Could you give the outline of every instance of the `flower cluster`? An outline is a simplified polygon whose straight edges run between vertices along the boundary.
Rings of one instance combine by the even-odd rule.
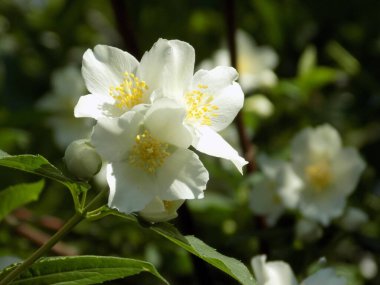
[[[80,97],[74,112],[76,117],[90,117],[97,121],[92,134],[91,143],[107,164],[107,179],[110,190],[108,205],[125,213],[139,212],[150,220],[165,220],[175,216],[175,212],[185,199],[197,199],[202,198],[209,176],[198,155],[188,148],[191,146],[202,153],[230,160],[241,173],[243,167],[247,162],[217,133],[229,125],[242,107],[244,96],[239,84],[235,82],[238,76],[236,70],[230,67],[217,67],[209,71],[200,70],[194,74],[195,50],[187,43],[177,40],[159,39],[150,50],[145,53],[140,62],[128,53],[113,47],[98,45],[92,50],[87,50],[83,57],[82,74],[90,94]]]
[[[365,163],[354,148],[343,148],[340,136],[332,126],[325,124],[314,129],[308,128],[303,130],[295,136],[291,144],[291,161],[287,162],[264,159],[258,160],[264,173],[260,183],[256,182],[251,197],[251,209],[258,214],[267,216],[272,225],[285,208],[298,208],[305,218],[319,223],[325,226],[329,224],[332,219],[337,218],[343,214],[347,198],[354,190],[365,167]],[[270,204],[276,207],[262,207]],[[266,192],[265,196],[261,192]]]

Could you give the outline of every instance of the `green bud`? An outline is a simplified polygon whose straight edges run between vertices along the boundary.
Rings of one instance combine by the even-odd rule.
[[[65,154],[64,160],[66,164],[67,168],[72,174],[78,178],[84,179],[88,180],[98,173],[102,165],[102,161],[100,156],[93,147],[87,139],[80,139],[72,142],[66,149]]]

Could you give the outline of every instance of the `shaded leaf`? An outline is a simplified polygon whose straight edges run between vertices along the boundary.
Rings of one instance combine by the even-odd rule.
[[[43,189],[44,185],[44,179],[34,183],[27,183],[19,184],[11,186],[0,192],[0,220],[1,220],[10,213],[10,212],[19,207],[30,202],[38,200],[40,194]]]
[[[87,191],[90,187],[87,183],[81,182],[77,182],[63,175],[61,171],[51,164],[43,156],[26,154],[27,155],[10,155],[0,150],[0,165],[3,166],[31,173],[48,178],[56,181],[66,186],[71,192],[76,205],[78,204],[78,196],[82,191]]]

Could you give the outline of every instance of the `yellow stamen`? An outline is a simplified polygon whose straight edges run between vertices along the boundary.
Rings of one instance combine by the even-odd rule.
[[[187,107],[187,113],[186,120],[195,121],[203,125],[211,125],[212,123],[211,119],[216,117],[219,115],[215,112],[220,108],[217,106],[212,104],[214,97],[204,92],[209,87],[206,85],[202,85],[200,84],[196,87],[200,88],[191,91],[185,94],[185,100]]]
[[[170,154],[167,150],[168,144],[160,142],[151,136],[149,132],[146,130],[142,133],[137,135],[135,139],[135,144],[130,152],[128,159],[129,163],[134,166],[140,168],[146,172],[150,174],[154,174],[159,167],[163,164],[165,160]]]
[[[132,73],[125,72],[123,81],[120,85],[115,87],[111,86],[109,90],[110,96],[116,100],[116,106],[121,109],[126,108],[130,109],[136,105],[143,103],[143,96],[145,92],[148,88],[148,86],[145,82],[141,80]]]
[[[305,171],[307,177],[312,185],[316,190],[320,191],[327,187],[331,184],[332,180],[331,170],[329,164],[325,161],[321,161],[323,162],[318,162],[314,164],[312,164],[306,167]]]

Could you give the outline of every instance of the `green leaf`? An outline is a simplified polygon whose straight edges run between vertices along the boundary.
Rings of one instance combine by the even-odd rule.
[[[256,283],[246,266],[241,262],[235,259],[219,253],[213,248],[204,243],[204,242],[193,236],[184,236],[172,225],[168,223],[160,223],[152,225],[147,222],[142,225],[140,220],[141,225],[149,228],[189,252],[197,256],[217,268],[226,273],[239,282],[244,285],[255,285]],[[104,210],[104,214],[112,214],[126,219],[132,221],[138,221],[138,218],[132,215],[127,215],[115,210]]]
[[[27,155],[10,155],[5,152],[0,150],[0,166],[3,166],[31,173],[54,180],[66,186],[70,190],[77,208],[79,204],[78,199],[78,195],[83,192],[88,190],[90,187],[87,183],[74,181],[62,174],[56,167],[49,163],[43,156],[26,154]]]
[[[19,184],[11,186],[0,192],[0,221],[13,210],[21,206],[30,202],[38,200],[40,194],[43,189],[44,185],[44,179],[34,183],[29,183]]]
[[[233,258],[223,255],[219,253],[213,248],[209,246],[199,239],[193,236],[183,236],[175,227],[168,223],[161,223],[151,227],[151,229],[158,233],[189,252],[197,256],[210,264],[226,273],[242,284],[247,285],[252,285],[257,284],[247,268],[243,263]]]
[[[315,46],[308,46],[302,54],[299,61],[298,66],[298,75],[302,75],[305,74],[313,69],[316,65],[317,54]]]
[[[357,74],[360,70],[360,62],[347,50],[337,42],[336,41],[332,41],[326,46],[326,50],[330,57],[334,59],[344,71],[346,71],[348,74],[353,75]]]
[[[51,284],[70,285],[77,285],[98,284],[107,281],[123,278],[145,272],[149,272],[161,280],[164,284],[169,284],[158,272],[152,264],[147,262],[128,258],[100,256],[75,256],[71,257],[56,257],[42,258],[25,271],[16,279],[11,284],[18,285],[24,284],[31,285]],[[18,264],[5,268],[0,274],[0,279],[16,266]]]

